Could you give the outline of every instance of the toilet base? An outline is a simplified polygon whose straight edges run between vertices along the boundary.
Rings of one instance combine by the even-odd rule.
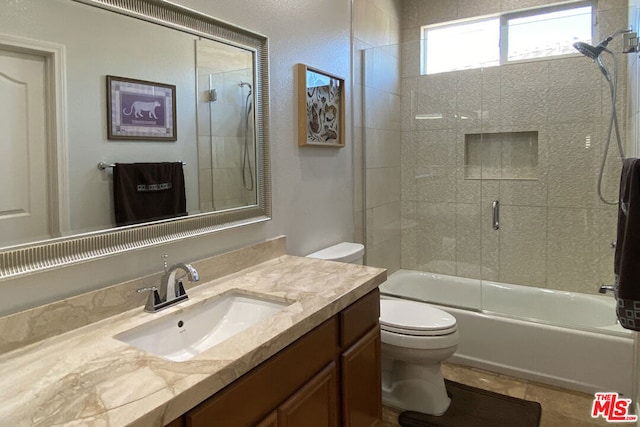
[[[391,370],[387,369],[389,364],[383,364],[382,380],[382,396],[383,404],[405,411],[414,411],[437,416],[442,415],[449,407],[451,400],[448,396],[439,363],[426,366],[422,365],[408,364],[397,360],[392,362]]]

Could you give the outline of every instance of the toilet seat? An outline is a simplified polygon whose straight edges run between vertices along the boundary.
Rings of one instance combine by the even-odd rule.
[[[415,336],[403,334],[399,334],[381,329],[381,339],[383,346],[394,346],[404,349],[427,350],[441,350],[453,348],[456,348],[460,341],[459,334],[457,330],[452,333],[446,335],[432,336]]]
[[[402,300],[382,299],[380,303],[380,324],[382,330],[398,334],[420,337],[432,337],[448,335],[457,331],[456,319],[450,314],[444,311],[424,303]]]

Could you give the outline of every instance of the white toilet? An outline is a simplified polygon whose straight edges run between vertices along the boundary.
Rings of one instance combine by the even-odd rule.
[[[364,245],[357,243],[343,242],[338,244],[328,247],[307,255],[307,257],[312,258],[343,262],[361,265],[363,264],[364,250]]]
[[[380,317],[382,349],[382,394],[384,404],[400,409],[420,412],[433,415],[441,415],[449,408],[450,400],[447,394],[441,370],[441,362],[452,356],[457,348],[459,337],[455,318],[448,313],[424,303],[419,302],[382,297],[380,306],[381,310]],[[307,257],[362,264],[364,246],[360,244],[344,242],[307,255]]]
[[[404,300],[389,299],[382,297],[381,302],[381,312],[380,316],[382,351],[382,391],[384,403],[397,408],[434,415],[441,415],[449,408],[450,400],[447,394],[441,370],[441,362],[452,356],[457,348],[459,337],[455,318],[448,313],[424,303]]]

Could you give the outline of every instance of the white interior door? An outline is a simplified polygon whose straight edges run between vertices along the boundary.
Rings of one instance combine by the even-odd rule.
[[[49,204],[47,162],[47,123],[46,58],[39,55],[0,49],[0,239],[3,244],[10,243],[14,244],[51,237],[48,208]]]

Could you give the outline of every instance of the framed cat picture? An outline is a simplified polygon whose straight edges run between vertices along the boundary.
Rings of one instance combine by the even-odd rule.
[[[298,64],[298,146],[319,146],[340,148],[345,146],[345,96],[344,79],[328,73],[313,68],[303,64]]]
[[[136,140],[177,141],[176,116],[176,86],[172,85],[107,75],[107,108],[108,140]]]

